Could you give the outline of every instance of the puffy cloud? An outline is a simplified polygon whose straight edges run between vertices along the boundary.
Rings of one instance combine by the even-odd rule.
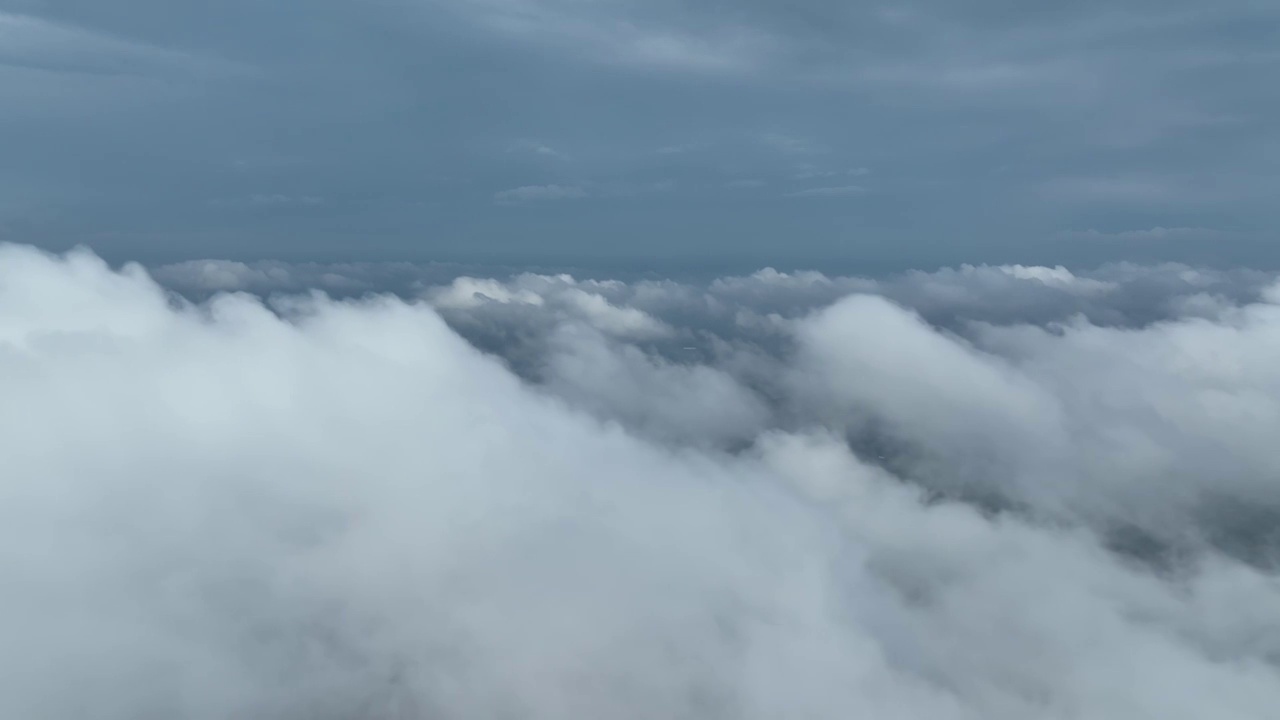
[[[505,313],[507,304],[541,306],[548,303],[555,309],[550,319],[577,319],[596,329],[616,336],[643,339],[661,337],[669,333],[670,329],[648,313],[634,307],[616,305],[606,296],[625,286],[619,283],[588,281],[582,284],[567,274],[548,276],[523,274],[507,284],[493,279],[458,277],[448,286],[426,290],[426,296],[441,310],[483,310],[496,303],[496,313]]]
[[[455,279],[449,287],[441,289],[435,293],[435,302],[439,307],[465,309],[474,308],[486,302],[509,303],[518,303],[534,305],[543,305],[543,296],[528,289],[509,289],[507,285],[497,280],[463,277]]]
[[[540,376],[552,392],[606,420],[618,421],[648,436],[671,442],[721,447],[750,442],[769,422],[769,411],[765,403],[725,370],[704,365],[674,362],[631,345],[611,342],[604,334],[581,324],[567,324],[555,330]]]
[[[3,245],[0,259],[0,598],[0,714],[15,717],[640,717],[1133,718],[1268,718],[1280,701],[1280,577],[1275,573],[1280,492],[1271,441],[1280,429],[1280,307],[1275,276],[1125,265],[1088,272],[978,267],[876,280],[771,272],[704,283],[596,281],[553,275],[439,277],[440,268],[353,271],[351,284],[390,292],[340,299],[299,291],[337,266],[213,265],[114,270],[86,251],[59,256]],[[1186,316],[1178,309],[1199,296],[1216,297],[1215,312]]]
[[[1106,290],[1107,284],[1096,281],[1081,280],[1069,270],[1059,265],[1052,268],[1037,266],[1010,265],[997,267],[998,270],[1018,279],[1025,280],[1035,280],[1047,285],[1065,287],[1082,287],[1099,290]]]

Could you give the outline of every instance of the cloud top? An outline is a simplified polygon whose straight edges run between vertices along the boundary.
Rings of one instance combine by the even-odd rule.
[[[0,637],[0,714],[15,717],[394,717],[1005,718],[1266,718],[1280,702],[1280,581],[1275,574],[1280,493],[1273,440],[1280,428],[1280,317],[1275,278],[1170,267],[1111,267],[1092,273],[974,267],[879,281],[772,272],[705,283],[603,281],[548,275],[433,277],[406,293],[297,293],[338,267],[206,265],[113,269],[86,251],[59,256],[3,245],[0,259]],[[345,287],[378,289],[378,271],[362,268]]]

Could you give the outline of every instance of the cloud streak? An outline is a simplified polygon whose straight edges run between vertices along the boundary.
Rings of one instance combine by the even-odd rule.
[[[809,188],[788,193],[788,197],[815,197],[813,198],[847,197],[860,195],[866,192],[866,188],[862,186],[852,185],[844,186],[833,186]]]
[[[175,51],[92,32],[31,16],[0,11],[0,65],[29,70],[91,75],[135,75],[145,77],[196,77],[221,74],[248,72],[248,68],[223,60]]]
[[[562,200],[579,199],[586,197],[587,193],[582,187],[550,184],[551,185],[529,185],[500,191],[494,195],[494,201],[499,204],[513,204]]]

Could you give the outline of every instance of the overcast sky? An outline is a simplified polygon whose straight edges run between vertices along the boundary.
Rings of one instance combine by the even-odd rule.
[[[203,257],[309,259],[451,259],[515,263],[777,265],[876,271],[967,262],[1095,264],[1119,258],[1280,267],[1277,161],[1280,157],[1280,2],[1256,0],[1037,3],[1002,0],[899,3],[737,0],[309,0],[0,0],[0,239],[64,248],[84,242],[109,258],[162,262]]]

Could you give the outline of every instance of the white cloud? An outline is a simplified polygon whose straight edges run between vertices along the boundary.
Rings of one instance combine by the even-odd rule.
[[[647,337],[665,335],[668,331],[664,326],[648,314],[634,308],[616,306],[600,295],[571,288],[562,293],[564,301],[584,316],[593,326],[615,335],[639,337]]]
[[[1034,280],[1049,286],[1053,286],[1080,292],[1105,292],[1114,288],[1114,283],[1092,279],[1079,277],[1066,268],[1060,265],[1052,268],[1040,266],[1007,265],[995,268],[999,271],[1021,280]],[[966,268],[972,272],[974,268]]]
[[[766,404],[739,383],[730,373],[703,365],[674,362],[646,353],[633,345],[613,342],[607,333],[585,324],[566,324],[557,328],[550,337],[554,350],[549,354],[545,371],[545,386],[556,394],[606,420],[622,422],[648,436],[671,442],[715,447],[751,441],[768,423],[769,411]],[[639,328],[625,327],[622,335],[653,335],[647,322]]]
[[[380,296],[342,302],[307,294],[264,304],[242,293],[193,304],[170,297],[136,265],[116,272],[86,252],[60,257],[0,245],[0,638],[0,715],[7,717],[294,717],[780,717],[1021,720],[1030,717],[1268,718],[1280,701],[1280,583],[1273,568],[1280,491],[1273,439],[1280,430],[1280,311],[1276,278],[1174,268],[1111,268],[1088,274],[1051,268],[972,268],[879,281],[774,271],[697,286],[665,281],[626,283],[539,275],[464,279],[427,292],[432,304]],[[1244,286],[1269,302],[1226,300],[1219,318],[1169,316],[1109,326],[1070,316],[1130,317],[1130,300],[1165,314],[1172,299]],[[937,298],[978,323],[949,332],[873,292],[901,297],[935,315]],[[493,346],[506,362],[537,367],[541,382],[527,383],[457,333]],[[1046,301],[1058,309],[1053,322],[996,321],[1007,308],[1038,317]],[[233,286],[259,267],[201,266]],[[765,335],[731,321],[743,312],[776,319]],[[1115,283],[1104,293],[1070,293],[1080,279]],[[639,316],[665,325],[663,335],[631,333]],[[305,266],[286,274],[290,283],[323,271]]]
[[[278,288],[289,286],[293,283],[289,267],[275,266],[256,268],[242,262],[209,260],[186,262],[175,266],[171,266],[159,274],[159,277],[180,278],[183,283],[213,291],[234,291],[258,287]]]
[[[443,310],[462,310],[485,309],[490,303],[540,306],[547,305],[552,319],[580,321],[599,331],[615,336],[636,339],[650,339],[667,335],[671,332],[667,326],[647,313],[636,308],[616,305],[601,292],[610,286],[592,282],[580,283],[570,275],[547,276],[524,274],[508,284],[496,280],[461,277],[444,287],[431,288],[426,296],[434,306]]]
[[[541,296],[529,290],[511,290],[504,284],[492,279],[481,279],[465,277],[456,279],[448,288],[442,288],[433,293],[433,301],[438,307],[453,308],[473,308],[485,302],[512,303],[521,303],[535,305],[540,305],[544,302]]]

